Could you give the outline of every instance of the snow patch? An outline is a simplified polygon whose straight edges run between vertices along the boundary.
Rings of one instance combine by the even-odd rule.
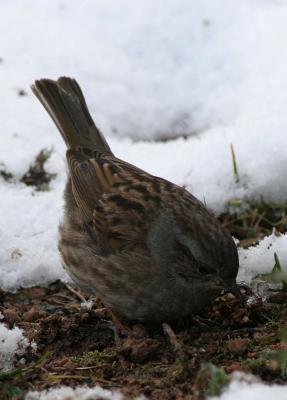
[[[0,370],[7,371],[13,369],[14,363],[17,357],[23,356],[26,350],[30,345],[28,339],[23,336],[23,330],[17,327],[12,328],[14,329],[9,329],[2,323],[0,323]],[[36,345],[33,341],[32,346],[35,351],[37,349]]]
[[[118,392],[112,392],[108,390],[102,389],[101,387],[97,386],[93,388],[89,388],[85,386],[80,386],[73,389],[67,386],[63,386],[55,389],[49,389],[48,391],[36,392],[29,392],[26,396],[26,400],[62,400],[66,399],[73,400],[96,400],[100,399],[105,400],[121,400],[125,397]],[[146,398],[142,396],[137,398],[137,400],[143,400]]]
[[[260,381],[254,376],[241,373],[233,373],[233,379],[226,390],[218,397],[209,397],[210,400],[268,400],[273,398],[277,400],[286,400],[287,385],[267,385]]]

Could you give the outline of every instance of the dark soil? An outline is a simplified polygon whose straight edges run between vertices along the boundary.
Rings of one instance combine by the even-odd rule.
[[[267,382],[284,383],[287,379],[287,345],[284,341],[284,327],[287,323],[286,293],[279,291],[273,294],[267,303],[262,304],[260,299],[253,297],[252,305],[244,306],[231,294],[222,295],[204,317],[200,316],[176,324],[147,326],[119,321],[96,300],[91,310],[86,310],[81,306],[77,296],[62,283],[57,282],[46,288],[37,287],[19,290],[16,294],[0,292],[0,310],[4,316],[4,323],[10,328],[16,325],[23,329],[27,338],[37,343],[37,351],[33,353],[32,349],[25,353],[26,365],[19,363],[13,371],[0,375],[0,399],[21,399],[28,390],[41,390],[65,384],[73,387],[80,384],[94,385],[98,384],[105,388],[122,391],[130,399],[142,393],[151,399],[190,399],[197,400],[205,398],[207,394],[216,394],[229,379],[230,374],[234,371],[251,372]],[[252,298],[248,288],[241,288],[241,292],[247,297]]]

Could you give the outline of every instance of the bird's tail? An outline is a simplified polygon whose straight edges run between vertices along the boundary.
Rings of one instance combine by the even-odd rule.
[[[60,132],[69,149],[74,149],[83,146],[108,154],[112,154],[111,150],[104,137],[95,125],[89,112],[82,92],[76,80],[66,77],[60,77],[57,81],[46,79],[37,80],[31,87],[33,92],[45,108],[53,120]]]

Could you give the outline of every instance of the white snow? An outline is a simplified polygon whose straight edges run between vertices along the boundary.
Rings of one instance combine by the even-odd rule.
[[[24,355],[25,351],[30,344],[27,338],[23,337],[23,330],[16,327],[12,329],[7,328],[4,323],[0,323],[0,371],[10,371],[13,367],[16,356],[20,356]],[[35,349],[35,344],[33,341],[33,346]]]
[[[62,268],[57,248],[57,228],[63,208],[62,193],[65,181],[65,147],[57,130],[44,110],[30,92],[29,86],[36,78],[65,75],[75,77],[81,85],[95,121],[105,134],[115,154],[155,174],[187,187],[216,213],[223,211],[230,199],[256,199],[262,196],[267,201],[283,202],[287,200],[286,174],[287,166],[287,48],[284,40],[287,34],[287,2],[283,0],[177,0],[85,0],[80,4],[75,0],[30,0],[29,5],[23,0],[2,0],[0,18],[0,102],[1,106],[0,133],[0,170],[5,168],[15,176],[13,182],[6,182],[0,177],[0,289],[15,290],[21,286],[46,285],[56,279],[69,280]],[[249,283],[255,275],[272,271],[274,263],[274,252],[278,253],[283,269],[287,270],[287,235],[277,237],[272,234],[255,247],[240,251],[240,270],[238,279]],[[54,148],[46,169],[57,174],[48,192],[37,192],[19,181],[40,150],[47,147]],[[11,342],[11,355],[5,359],[6,368],[11,368],[14,353],[19,350],[21,331],[15,328],[7,333],[1,324],[1,334],[5,333]],[[230,152],[230,142],[234,145],[240,180],[236,183],[233,176]],[[164,138],[175,139],[165,142],[155,142],[151,140]],[[18,96],[20,88],[27,92],[25,96]]]
[[[220,396],[214,396],[207,398],[210,400],[262,400],[274,398],[277,400],[286,400],[287,385],[269,385],[265,384],[253,376],[237,372],[233,374],[232,381]],[[95,400],[99,399],[112,400],[120,400],[124,398],[119,392],[111,392],[103,389],[97,386],[93,388],[89,388],[84,386],[80,386],[75,389],[65,386],[61,386],[61,387],[40,392],[29,392],[24,400],[62,400],[66,399],[73,400]],[[139,400],[144,400],[145,396],[141,396],[136,399]]]
[[[253,376],[240,373],[235,373],[233,379],[226,390],[218,397],[209,397],[210,400],[267,400],[271,399],[282,400],[286,400],[287,389],[287,385],[268,385],[261,382]]]
[[[80,304],[81,308],[85,310],[91,310],[93,306],[93,301],[91,300],[87,301],[85,301],[81,303]]]
[[[287,235],[275,236],[277,235],[273,234],[265,237],[257,246],[253,246],[247,249],[239,249],[240,261],[240,268],[238,276],[238,281],[245,281],[246,283],[250,283],[252,278],[259,274],[266,274],[271,272],[274,266],[275,262],[274,257],[274,253],[276,253],[278,257],[283,270],[283,272],[287,272]]]
[[[100,399],[105,400],[120,400],[124,398],[120,393],[102,389],[101,387],[97,386],[93,388],[89,388],[84,386],[80,386],[74,389],[66,386],[63,386],[58,388],[40,392],[35,391],[27,393],[25,400],[63,400],[67,399],[72,400],[96,400]],[[144,400],[144,398],[140,399]]]

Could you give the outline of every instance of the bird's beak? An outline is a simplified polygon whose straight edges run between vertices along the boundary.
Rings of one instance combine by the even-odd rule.
[[[230,292],[239,300],[242,305],[245,305],[245,299],[243,295],[241,293],[239,287],[235,281],[229,289]]]

